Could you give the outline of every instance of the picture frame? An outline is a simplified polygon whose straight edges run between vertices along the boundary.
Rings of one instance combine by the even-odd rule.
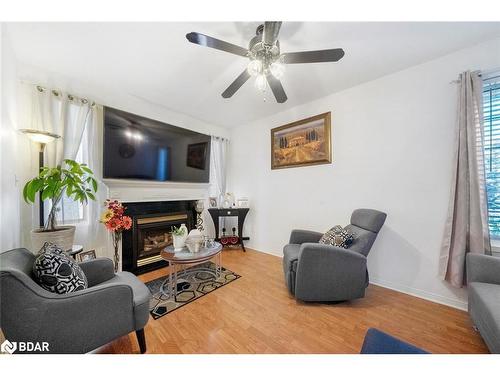
[[[94,248],[93,250],[91,250],[77,254],[78,263],[79,262],[87,261],[89,260],[96,259],[96,252]]]
[[[271,169],[276,169],[307,166],[311,165],[328,164],[332,163],[331,130],[331,111],[321,114],[297,121],[275,128],[271,129]]]
[[[205,170],[206,168],[206,159],[208,144],[208,142],[203,142],[199,143],[189,144],[187,147],[187,163],[186,161],[187,166],[198,169]]]
[[[212,208],[217,208],[218,206],[217,198],[215,197],[209,197],[209,207]]]

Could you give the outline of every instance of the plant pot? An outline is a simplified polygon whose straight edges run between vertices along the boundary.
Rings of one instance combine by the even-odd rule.
[[[185,244],[186,235],[179,236],[177,235],[172,235],[174,250],[175,251],[180,251],[184,248]]]
[[[35,229],[31,231],[32,249],[35,253],[39,251],[45,242],[50,242],[60,247],[64,250],[69,250],[73,247],[76,226],[59,226],[56,230],[50,231],[45,231],[42,229]]]

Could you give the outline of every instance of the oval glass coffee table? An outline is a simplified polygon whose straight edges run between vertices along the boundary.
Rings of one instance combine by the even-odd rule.
[[[201,247],[198,252],[190,252],[186,246],[180,251],[174,251],[174,246],[169,246],[162,250],[160,254],[163,259],[168,262],[171,268],[168,277],[162,284],[160,288],[161,293],[167,297],[173,297],[177,302],[177,282],[178,278],[193,279],[202,274],[207,275],[215,280],[221,276],[222,268],[221,264],[222,252],[222,245],[215,241],[210,247]],[[208,267],[191,267],[195,265],[206,262],[213,258],[215,265],[215,269]],[[203,280],[207,280],[205,277]]]

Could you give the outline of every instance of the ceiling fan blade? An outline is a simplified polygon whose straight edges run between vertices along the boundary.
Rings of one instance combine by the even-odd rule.
[[[186,34],[186,38],[192,43],[212,48],[231,53],[237,55],[245,57],[248,55],[248,50],[244,48],[221,40],[199,33],[195,32],[190,33]]]
[[[283,62],[286,64],[314,63],[325,62],[335,62],[339,60],[345,55],[344,51],[340,48],[335,49],[323,50],[286,53],[283,54]]]
[[[250,74],[248,72],[246,68],[229,86],[222,94],[222,97],[227,98],[228,98],[232,97],[237,90],[250,78]]]
[[[268,22],[264,22],[264,27],[262,40],[264,44],[269,45],[271,46],[275,44],[278,38],[279,33],[282,22],[278,21],[266,21]]]
[[[282,85],[280,81],[271,74],[267,74],[267,80],[276,99],[278,103],[283,103],[287,100],[287,96]]]

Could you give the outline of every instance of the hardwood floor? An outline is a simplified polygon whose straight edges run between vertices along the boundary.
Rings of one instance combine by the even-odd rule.
[[[370,285],[364,299],[335,304],[301,303],[289,295],[284,284],[281,262],[281,258],[251,250],[244,253],[240,250],[224,250],[222,262],[224,266],[241,275],[241,278],[157,320],[151,318],[145,329],[148,353],[359,353],[366,330],[370,327],[375,327],[433,353],[489,353],[479,334],[474,331],[467,313],[459,310],[380,287]],[[139,347],[134,333],[116,340],[99,349],[97,353],[139,353]],[[139,276],[145,282],[167,274],[167,268]]]

